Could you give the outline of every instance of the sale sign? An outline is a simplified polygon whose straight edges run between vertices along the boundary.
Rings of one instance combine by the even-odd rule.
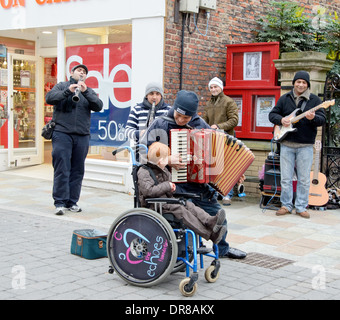
[[[75,65],[80,64],[86,65],[89,71],[86,81],[86,84],[95,91],[103,102],[103,111],[92,113],[91,118],[91,137],[90,144],[93,146],[119,146],[126,142],[125,133],[125,126],[129,115],[131,104],[131,43],[114,43],[112,44],[89,45],[72,47],[66,47],[66,58],[67,62],[66,67],[68,80],[69,79],[71,70]]]

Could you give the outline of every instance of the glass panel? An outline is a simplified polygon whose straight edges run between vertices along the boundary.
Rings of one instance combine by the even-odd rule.
[[[237,104],[238,110],[238,118],[239,118],[237,126],[240,127],[242,127],[242,123],[243,109],[243,97],[241,96],[230,96],[235,102]]]
[[[268,117],[269,113],[275,105],[275,96],[267,96],[253,95],[252,98],[252,104],[253,108],[252,113],[252,131],[258,131],[258,127],[262,127],[272,128],[273,124],[269,121]]]
[[[132,25],[129,24],[125,25],[121,25],[91,28],[80,28],[65,31],[66,45],[66,52],[67,60],[70,56],[77,57],[77,62],[81,61],[89,67],[89,74],[85,83],[97,92],[104,103],[104,107],[102,113],[92,113],[91,128],[91,137],[88,158],[102,159],[116,161],[129,161],[129,152],[122,152],[113,157],[112,152],[114,149],[126,141],[124,133],[126,123],[131,107],[128,103],[131,99],[131,90],[128,84],[130,80],[131,58]],[[70,67],[76,64],[72,61]]]
[[[0,149],[7,148],[8,148],[8,109],[7,88],[8,74],[7,63],[7,59],[4,57],[0,57]]]
[[[24,60],[13,60],[13,96],[14,118],[14,147],[24,148],[31,147],[35,147],[36,138],[35,133],[36,102],[35,77],[36,66],[35,62],[23,59]]]

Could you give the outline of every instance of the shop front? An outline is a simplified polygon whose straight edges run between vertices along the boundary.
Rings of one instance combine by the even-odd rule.
[[[51,119],[53,107],[45,103],[45,95],[57,83],[70,78],[70,71],[75,64],[85,64],[89,70],[86,82],[98,94],[104,105],[102,112],[92,114],[90,150],[86,162],[86,170],[84,185],[106,188],[129,193],[132,189],[130,156],[125,153],[112,157],[112,151],[117,147],[130,144],[125,137],[125,126],[131,106],[143,99],[146,84],[151,81],[163,82],[164,33],[166,1],[152,0],[145,1],[129,0],[122,2],[107,0],[70,1],[66,0],[37,0],[33,1],[17,0],[0,1],[0,82],[0,171],[51,162],[51,141],[44,140],[40,134],[43,125]]]

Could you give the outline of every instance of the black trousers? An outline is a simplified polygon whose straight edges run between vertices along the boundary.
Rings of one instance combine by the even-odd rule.
[[[53,195],[54,203],[56,207],[63,206],[67,208],[78,203],[80,195],[82,183],[85,170],[85,159],[88,152],[90,135],[67,134],[62,132],[54,131],[52,139],[52,162],[54,170]]]

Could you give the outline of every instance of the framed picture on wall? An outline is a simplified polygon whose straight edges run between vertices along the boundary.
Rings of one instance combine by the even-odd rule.
[[[262,78],[262,73],[261,75],[262,67],[262,52],[245,52],[244,54],[243,69],[244,72],[243,77],[244,80],[261,80]]]
[[[238,125],[236,126],[242,126],[242,101],[243,103],[242,97],[233,97],[233,99],[235,102],[237,106],[238,110],[238,116],[239,120],[238,121]]]
[[[269,121],[268,117],[270,112],[275,105],[275,96],[256,96],[256,127],[273,127],[273,124]]]

